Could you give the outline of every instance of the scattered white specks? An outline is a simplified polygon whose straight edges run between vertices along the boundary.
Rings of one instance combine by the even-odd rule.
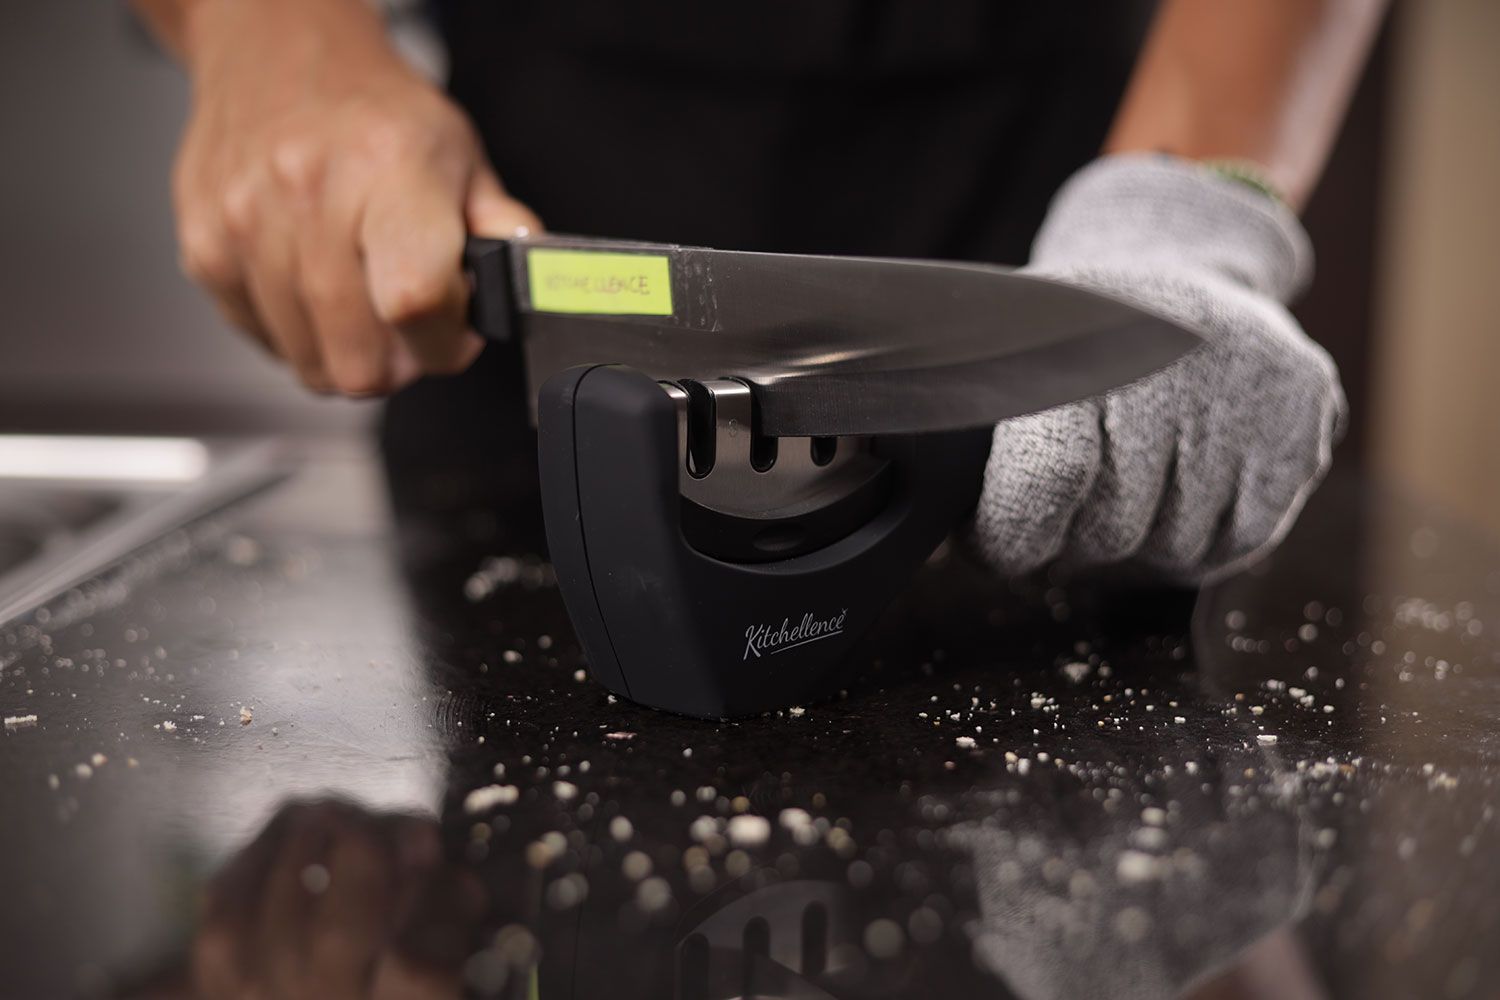
[[[560,800],[567,801],[574,799],[577,795],[578,790],[576,785],[567,781],[558,781],[553,784],[554,795]]]
[[[304,889],[312,895],[320,895],[327,891],[331,884],[331,876],[329,871],[324,865],[314,863],[306,866],[300,871],[300,880]]]
[[[889,919],[882,918],[874,921],[865,928],[863,939],[866,952],[876,959],[887,960],[897,957],[904,947],[905,935],[900,925]]]
[[[1162,873],[1162,863],[1159,858],[1138,850],[1125,850],[1119,856],[1116,866],[1116,877],[1123,884],[1135,884],[1159,878]]]
[[[817,824],[806,810],[795,807],[790,807],[781,811],[778,817],[778,823],[789,832],[796,843],[802,846],[809,846],[819,840],[821,835]]]
[[[800,717],[804,716],[806,711],[805,707],[799,706],[792,706],[786,711],[793,717]]]
[[[1125,942],[1134,943],[1143,940],[1150,930],[1151,918],[1145,911],[1137,907],[1127,907],[1115,915],[1113,925],[1116,936]]]
[[[224,555],[227,561],[236,566],[243,567],[254,565],[260,561],[262,552],[259,543],[247,537],[237,535],[227,540],[224,547]]]
[[[1165,830],[1157,826],[1142,826],[1131,832],[1130,839],[1131,843],[1138,848],[1147,851],[1160,851],[1165,849],[1169,842],[1169,838]]]
[[[726,832],[731,843],[738,847],[753,847],[763,845],[770,838],[771,824],[764,816],[745,814],[734,816],[729,820]]]
[[[550,831],[527,846],[525,854],[527,862],[530,866],[538,870],[546,868],[563,855],[567,845],[566,837],[558,831]]]
[[[631,731],[613,731],[605,734],[605,738],[614,741],[627,741],[635,738],[636,733]]]
[[[1258,744],[1262,746],[1268,746],[1275,745],[1278,741],[1278,736],[1271,734],[1257,734],[1256,739]]]
[[[718,835],[719,826],[718,822],[713,816],[701,815],[689,825],[689,834],[695,841],[703,842]]]
[[[249,725],[253,720],[253,707],[249,706],[241,706],[239,713],[239,723],[243,726]]]
[[[586,877],[581,872],[572,872],[550,883],[547,887],[545,897],[550,908],[557,910],[566,910],[578,905],[587,898],[588,886]]]
[[[779,825],[788,830],[792,830],[812,823],[812,818],[806,810],[796,807],[789,807],[781,811],[778,817]]]
[[[650,875],[653,869],[653,863],[649,855],[642,851],[632,851],[626,855],[621,864],[622,873],[630,880],[638,882]]]
[[[637,905],[645,912],[655,912],[667,906],[672,901],[672,891],[670,885],[663,879],[659,877],[651,877],[641,882],[637,889],[636,898]]]
[[[683,748],[682,755],[685,758],[689,758],[693,755],[693,751],[691,747]]]
[[[966,749],[972,749],[976,747],[976,742],[974,738],[970,736],[960,736],[955,739],[956,744],[959,748]]]
[[[1186,723],[1186,717],[1180,716],[1174,716],[1173,720],[1175,724],[1181,725]]]
[[[519,797],[519,789],[512,785],[491,784],[473,790],[465,797],[464,806],[466,812],[472,814],[483,812],[499,805],[507,805],[515,803]]]
[[[166,720],[159,724],[162,731],[169,733],[175,732],[177,729],[176,723],[171,720]]]
[[[12,730],[22,728],[28,728],[36,725],[39,717],[35,714],[28,714],[17,716],[5,716],[3,722],[4,728]]]
[[[1090,664],[1083,662],[1072,662],[1061,667],[1061,671],[1069,681],[1075,684],[1081,683],[1091,672]]]

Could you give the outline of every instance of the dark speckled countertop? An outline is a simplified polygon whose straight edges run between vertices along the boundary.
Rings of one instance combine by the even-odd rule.
[[[0,996],[498,996],[510,998],[945,997],[1483,997],[1500,995],[1500,838],[1494,813],[1500,748],[1500,553],[1461,527],[1348,475],[1324,487],[1278,555],[1200,596],[1062,580],[1006,586],[986,580],[955,553],[941,553],[863,647],[864,677],[840,700],[726,725],[675,718],[616,701],[588,679],[545,557],[523,461],[481,478],[465,463],[390,470],[355,448],[317,454],[287,482],[157,545],[0,633],[0,795]]]

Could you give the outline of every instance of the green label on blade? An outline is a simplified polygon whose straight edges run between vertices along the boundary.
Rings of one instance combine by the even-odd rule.
[[[669,259],[666,255],[642,254],[534,247],[526,250],[531,306],[534,311],[554,313],[669,316],[673,313]]]

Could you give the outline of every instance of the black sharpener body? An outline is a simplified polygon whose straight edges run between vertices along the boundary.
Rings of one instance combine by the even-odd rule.
[[[856,643],[975,501],[990,443],[990,429],[880,436],[861,441],[859,459],[820,478],[845,480],[834,500],[822,495],[816,468],[799,495],[774,512],[729,509],[771,469],[718,470],[722,502],[696,497],[707,435],[718,433],[721,468],[751,431],[750,421],[694,416],[694,398],[712,400],[701,386],[675,387],[623,366],[602,365],[571,368],[547,379],[538,395],[539,462],[546,533],[560,588],[594,677],[625,699],[684,715],[717,719],[756,714],[827,699],[847,687],[856,664],[850,655]]]

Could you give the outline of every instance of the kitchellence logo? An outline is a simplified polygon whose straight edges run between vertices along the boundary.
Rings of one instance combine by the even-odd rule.
[[[787,616],[779,625],[774,623],[752,624],[745,629],[746,645],[742,660],[747,661],[752,655],[758,658],[779,653],[810,643],[842,634],[847,613],[847,607],[824,619],[815,618],[812,612],[806,612],[795,626]]]

